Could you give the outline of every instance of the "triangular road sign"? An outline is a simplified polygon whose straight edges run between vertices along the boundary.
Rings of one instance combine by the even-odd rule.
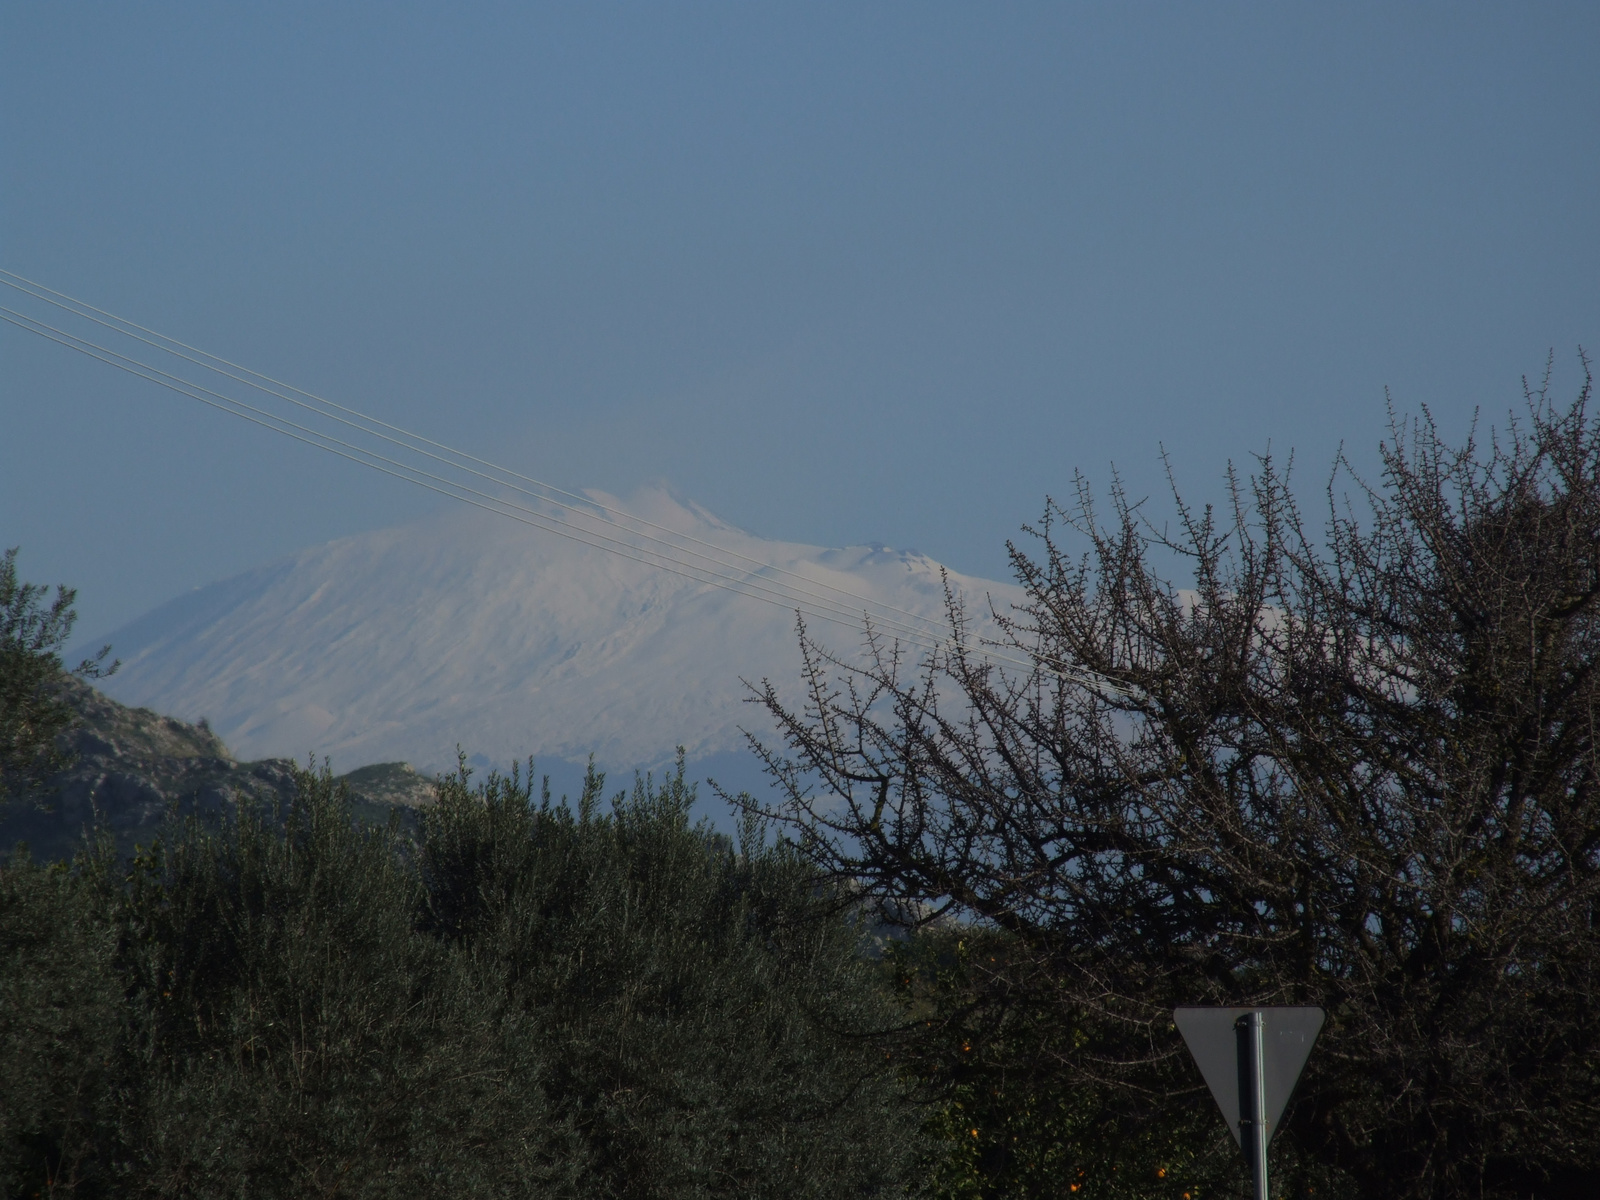
[[[1239,1019],[1253,1013],[1262,1013],[1262,1097],[1267,1141],[1273,1136],[1326,1017],[1319,1007],[1183,1007],[1175,1009],[1173,1018],[1237,1142],[1243,1147],[1241,1120],[1249,1120],[1249,1111],[1241,1111],[1241,1078],[1249,1078],[1242,1053],[1246,1036]]]

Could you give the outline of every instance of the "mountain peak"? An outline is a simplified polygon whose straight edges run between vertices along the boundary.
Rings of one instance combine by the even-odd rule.
[[[708,531],[752,535],[717,516],[682,492],[665,478],[659,477],[644,481],[625,500],[598,489],[583,489],[581,493],[609,513],[635,517],[677,532],[699,535]]]
[[[411,524],[338,539],[177,598],[109,635],[124,665],[105,685],[116,698],[194,719],[202,713],[243,758],[334,756],[336,766],[406,759],[427,770],[451,767],[457,746],[501,764],[529,755],[579,761],[592,751],[612,771],[662,764],[683,744],[692,760],[742,749],[742,726],[756,717],[740,679],[798,679],[794,600],[767,603],[636,560],[464,506]],[[803,588],[808,608],[833,598],[844,624],[810,620],[813,631],[846,653],[860,646],[860,611],[882,605],[940,622],[945,594],[937,562],[878,543],[833,549],[763,539],[722,520],[659,479],[621,499],[601,491],[585,492],[620,537],[626,514],[711,544],[725,555],[725,576]],[[1014,587],[953,574],[950,581],[980,609],[985,593],[1008,598]]]

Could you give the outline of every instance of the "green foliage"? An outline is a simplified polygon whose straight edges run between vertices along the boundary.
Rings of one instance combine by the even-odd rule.
[[[46,605],[47,587],[18,581],[15,563],[18,550],[11,547],[0,558],[0,803],[36,787],[67,762],[55,739],[73,720],[73,711],[51,685],[64,673],[59,651],[69,637],[76,618],[73,590],[59,585],[53,601]],[[112,673],[118,664],[103,666],[109,646],[92,659],[83,661],[73,673],[90,679]]]
[[[918,1083],[931,1108],[927,1129],[945,1151],[933,1160],[928,1190],[941,1200],[1070,1196],[1096,1200],[1210,1200],[1243,1195],[1248,1187],[1242,1158],[1210,1098],[1202,1093],[1152,1119],[1149,1098],[1137,1095],[1112,1077],[1096,1082],[1082,1066],[1106,1055],[1109,1038],[1093,1016],[1081,1012],[1066,1020],[1062,1010],[1040,1002],[1040,966],[1012,934],[970,926],[927,929],[890,946],[885,960],[915,1033],[896,1050],[904,1068]],[[1333,1200],[1351,1193],[1329,1172],[1314,1166],[1286,1140],[1274,1146],[1275,1195],[1328,1197]]]
[[[47,869],[20,858],[0,870],[0,1180],[7,1195],[284,1196],[777,1197],[902,1195],[922,1156],[919,1119],[873,1036],[894,1018],[850,921],[787,847],[764,845],[753,828],[737,847],[688,822],[693,795],[680,770],[659,787],[647,779],[600,811],[602,780],[593,774],[576,810],[533,795],[518,773],[472,786],[464,769],[445,782],[416,842],[394,821],[378,829],[353,820],[348,794],[326,771],[300,773],[296,798],[284,812],[246,806],[225,826],[190,818],[118,876],[109,847]]]
[[[115,939],[104,900],[86,874],[38,864],[21,855],[0,869],[0,1196],[64,1195],[102,1174],[108,1149],[108,1114],[115,1106],[119,1048],[123,1026],[120,994],[113,968]]]
[[[877,992],[856,931],[789,848],[764,846],[753,826],[736,846],[688,823],[694,793],[679,769],[658,787],[645,779],[601,813],[602,778],[590,773],[577,810],[532,800],[531,783],[493,775],[480,790],[469,789],[465,771],[442,786],[438,805],[426,813],[422,860],[430,926],[469,955],[481,976],[497,980],[511,1009],[541,1032],[547,1066],[546,1096],[566,1127],[576,1131],[587,1158],[582,1195],[642,1197],[883,1195],[897,1193],[919,1155],[916,1120],[873,1037],[896,1022],[886,998]]]
[[[532,1047],[500,1013],[458,952],[413,927],[420,894],[396,828],[371,829],[351,822],[347,797],[328,775],[307,772],[287,815],[243,809],[233,827],[219,833],[192,819],[167,850],[159,847],[136,864],[128,900],[127,970],[139,1005],[136,1029],[144,1084],[131,1168],[145,1191],[158,1195],[366,1196],[498,1191],[543,1174],[522,1131],[544,1120]]]

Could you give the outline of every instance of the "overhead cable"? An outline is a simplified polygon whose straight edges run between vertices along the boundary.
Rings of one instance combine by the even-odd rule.
[[[795,601],[795,597],[746,577],[729,576],[692,562],[674,559],[660,551],[634,545],[594,530],[573,526],[530,509],[296,423],[71,334],[0,305],[1,320],[242,419],[435,492],[517,520],[522,523],[692,579],[833,622],[858,627],[863,614],[830,605],[825,607]],[[939,645],[921,631],[909,630],[902,634],[903,639],[933,650]]]
[[[515,491],[586,517],[596,509],[615,520],[628,522],[710,550],[709,556],[674,544],[675,549],[717,561],[720,566],[732,568],[725,556],[775,574],[793,578],[861,605],[864,611],[878,610],[879,624],[905,629],[905,618],[915,623],[914,628],[938,627],[942,635],[942,622],[890,603],[871,598],[648,520],[493,463],[255,371],[81,301],[1,268],[0,283],[86,320],[332,420]],[[664,540],[658,536],[631,529],[627,531],[656,543]],[[530,492],[507,479],[528,483],[550,495]],[[789,585],[800,593],[822,599],[812,588]],[[452,458],[445,458],[419,446],[431,447]],[[578,507],[550,497],[566,496]],[[392,433],[421,446],[401,442]],[[476,465],[469,468],[452,459]],[[139,331],[135,335],[119,325]],[[364,428],[358,421],[377,428]],[[487,468],[493,475],[474,468]]]
[[[950,630],[936,619],[680,531],[501,466],[245,367],[0,268],[0,284],[78,318],[386,445],[565,513],[566,517],[533,508],[284,416],[21,312],[0,306],[0,320],[253,424],[486,511],[700,583],[788,609],[800,615],[861,630],[865,622],[908,644],[933,653],[953,648]],[[1078,678],[1081,673],[1035,656],[1023,660],[988,644],[967,649],[994,663]],[[1096,687],[1122,691],[1109,680],[1081,678]]]

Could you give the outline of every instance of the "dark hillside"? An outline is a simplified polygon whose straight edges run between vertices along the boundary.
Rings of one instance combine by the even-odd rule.
[[[67,675],[61,684],[79,719],[57,742],[74,757],[71,765],[52,776],[44,790],[0,810],[0,853],[8,853],[21,841],[37,859],[68,858],[98,811],[101,826],[113,836],[121,853],[152,841],[173,805],[183,812],[217,812],[232,808],[240,799],[287,803],[294,795],[293,762],[283,758],[239,763],[219,737],[205,727],[118,703],[82,681]],[[401,809],[403,823],[414,830],[416,808],[433,800],[434,782],[402,762],[361,767],[340,779],[350,786],[354,812],[367,820],[384,819],[393,809]]]

